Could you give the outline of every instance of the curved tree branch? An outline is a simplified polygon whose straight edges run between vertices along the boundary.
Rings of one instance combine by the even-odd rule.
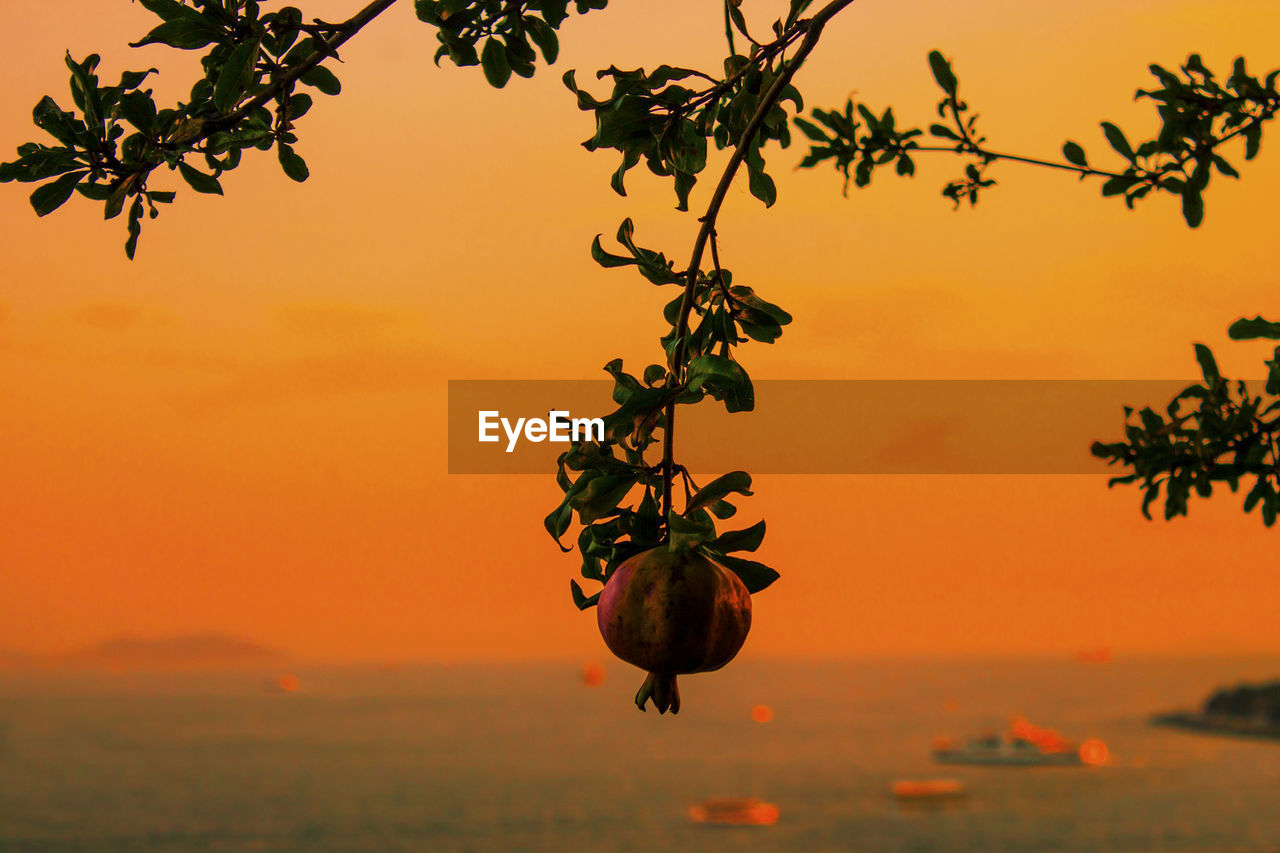
[[[713,194],[701,224],[689,262],[676,331],[676,341],[672,359],[672,382],[679,382],[690,315],[694,301],[693,296],[701,266],[702,258],[724,201],[738,169],[745,159],[753,141],[766,117],[780,98],[793,76],[815,47],[825,26],[833,16],[852,4],[855,0],[834,0],[808,20],[800,22],[806,29],[806,34],[794,56],[784,64],[778,76],[760,102],[741,136]],[[663,471],[663,519],[669,518],[674,470],[674,437],[675,401],[667,403],[665,414]]]

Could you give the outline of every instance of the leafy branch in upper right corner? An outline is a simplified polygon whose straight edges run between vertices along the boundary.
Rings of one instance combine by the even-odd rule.
[[[860,188],[870,184],[875,169],[894,163],[897,175],[910,176],[916,171],[913,156],[922,153],[953,153],[970,159],[963,176],[948,183],[941,193],[957,206],[965,199],[976,205],[980,191],[996,183],[985,174],[992,163],[1005,160],[1073,172],[1082,178],[1103,177],[1102,195],[1123,197],[1129,207],[1153,191],[1179,195],[1186,224],[1196,228],[1204,219],[1204,193],[1215,171],[1233,179],[1240,175],[1222,153],[1223,144],[1240,136],[1244,141],[1244,160],[1252,160],[1260,150],[1263,127],[1280,109],[1280,94],[1275,87],[1280,71],[1272,71],[1262,80],[1248,73],[1244,58],[1236,58],[1230,76],[1221,84],[1196,53],[1189,56],[1177,75],[1154,63],[1149,68],[1160,86],[1138,91],[1135,97],[1153,100],[1162,124],[1156,135],[1135,145],[1116,124],[1100,123],[1107,142],[1122,162],[1114,167],[1092,166],[1082,145],[1070,140],[1063,145],[1061,162],[994,151],[977,129],[977,116],[959,95],[959,83],[948,61],[936,50],[928,55],[931,71],[944,96],[936,108],[942,122],[930,124],[928,134],[949,144],[940,146],[922,146],[923,129],[899,129],[891,107],[880,114],[850,99],[842,110],[811,110],[812,120],[796,118],[797,127],[814,143],[799,167],[808,169],[828,160],[844,175],[846,194],[850,182]]]
[[[841,111],[813,109],[812,120],[796,117],[795,124],[814,143],[799,167],[808,169],[828,160],[845,176],[845,186],[867,187],[876,168],[894,164],[897,175],[914,175],[914,157],[926,152],[952,153],[969,159],[962,177],[946,184],[942,193],[958,207],[963,199],[976,205],[981,191],[995,183],[986,173],[993,162],[1006,160],[1071,172],[1083,178],[1102,177],[1102,195],[1123,197],[1128,208],[1154,191],[1179,196],[1184,221],[1194,229],[1204,221],[1204,193],[1215,172],[1234,179],[1240,175],[1223,154],[1223,144],[1240,137],[1246,162],[1259,154],[1264,126],[1280,109],[1276,70],[1261,79],[1249,74],[1243,57],[1235,59],[1230,76],[1221,84],[1196,53],[1189,56],[1178,75],[1156,64],[1149,67],[1159,86],[1137,92],[1136,98],[1152,100],[1162,123],[1156,135],[1135,145],[1115,123],[1101,122],[1103,133],[1120,165],[1096,167],[1078,142],[1064,143],[1061,162],[994,151],[977,129],[977,116],[959,95],[959,84],[949,62],[936,50],[929,55],[930,69],[944,96],[936,107],[941,122],[930,125],[929,134],[947,145],[923,146],[923,130],[898,128],[892,108],[879,114],[850,100]],[[1164,493],[1164,518],[1186,516],[1191,495],[1210,496],[1215,483],[1225,483],[1234,493],[1244,478],[1254,478],[1243,504],[1247,513],[1257,506],[1268,528],[1280,517],[1280,345],[1267,362],[1266,396],[1249,393],[1247,383],[1223,378],[1207,345],[1194,345],[1204,382],[1188,386],[1167,405],[1164,416],[1149,407],[1137,412],[1137,423],[1129,423],[1135,409],[1126,406],[1125,440],[1092,444],[1093,455],[1132,470],[1109,481],[1111,485],[1137,483],[1144,491],[1141,511],[1150,519],[1150,505]],[[1258,317],[1234,322],[1228,332],[1235,340],[1280,339],[1280,324]]]

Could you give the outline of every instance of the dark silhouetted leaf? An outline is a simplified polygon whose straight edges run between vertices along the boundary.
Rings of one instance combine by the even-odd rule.
[[[511,69],[504,45],[498,39],[490,37],[486,40],[481,53],[481,64],[486,78],[491,85],[497,88],[503,88],[511,77]]]
[[[77,171],[65,174],[55,180],[45,184],[36,189],[30,196],[30,202],[37,215],[42,217],[62,206],[72,195],[78,182],[89,172]]]

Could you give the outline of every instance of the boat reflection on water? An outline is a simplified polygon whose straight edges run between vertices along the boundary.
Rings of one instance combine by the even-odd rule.
[[[781,813],[777,805],[755,798],[711,798],[691,806],[688,811],[688,817],[693,823],[724,826],[769,826],[776,823]]]
[[[929,812],[948,811],[965,808],[968,801],[969,787],[959,780],[948,778],[898,780],[892,783],[889,790],[899,808],[906,812]]]
[[[900,780],[893,783],[889,791],[900,800],[909,801],[919,801],[964,798],[968,793],[967,785],[956,779],[943,778],[939,779],[926,779]]]
[[[1069,741],[1056,731],[1039,727],[1020,717],[1014,717],[1005,735],[988,733],[958,744],[946,737],[936,738],[933,745],[933,759],[940,764],[1020,766],[1098,766],[1108,763],[1109,751],[1105,743],[1097,739],[1088,739],[1079,744]]]

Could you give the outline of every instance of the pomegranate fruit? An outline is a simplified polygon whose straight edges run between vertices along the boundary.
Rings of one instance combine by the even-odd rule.
[[[635,699],[642,712],[651,697],[660,713],[679,713],[680,703],[676,675],[717,670],[732,660],[744,644],[751,622],[751,595],[737,575],[702,555],[691,551],[674,553],[664,545],[639,553],[619,565],[602,590],[597,607],[598,626],[609,649],[619,658],[649,672]]]

